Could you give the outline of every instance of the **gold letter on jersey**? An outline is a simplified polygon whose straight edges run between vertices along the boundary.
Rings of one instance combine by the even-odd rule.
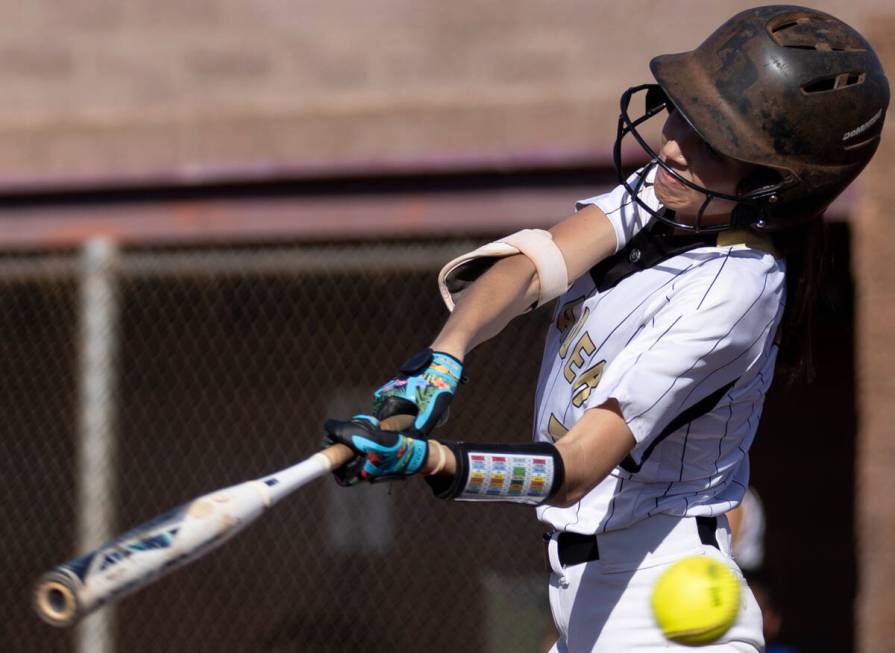
[[[558,313],[555,324],[561,334],[565,334],[568,328],[576,322],[579,314],[578,310],[584,302],[585,297],[582,296],[569,302],[561,307]]]
[[[584,363],[584,354],[589,355],[593,354],[596,348],[588,333],[586,331],[574,346],[572,355],[569,358],[564,366],[564,376],[569,383],[573,383],[576,377],[576,373],[574,368],[580,368]]]
[[[603,360],[581,373],[574,382],[573,389],[572,404],[576,407],[581,407],[587,399],[592,391],[598,384],[606,364],[606,360]]]
[[[554,442],[557,441],[565,435],[569,431],[551,412],[548,425],[548,432]]]
[[[575,324],[575,325],[564,339],[559,351],[560,358],[564,359],[567,353],[569,346],[575,339],[585,323],[589,314],[589,308],[585,308],[583,313]]]

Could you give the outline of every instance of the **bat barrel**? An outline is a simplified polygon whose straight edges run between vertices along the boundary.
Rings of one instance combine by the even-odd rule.
[[[34,608],[40,618],[50,625],[62,627],[72,624],[78,619],[79,605],[77,598],[77,582],[66,574],[55,570],[44,575],[36,585],[34,593]]]
[[[34,609],[43,620],[52,626],[68,626],[97,609],[138,589],[215,548],[247,526],[278,500],[305,484],[349,460],[355,454],[346,445],[337,444],[276,474],[213,492],[155,518],[107,542],[97,549],[48,571],[36,584],[33,597]]]
[[[260,515],[270,503],[270,496],[265,485],[256,481],[249,481],[204,496],[155,518],[110,541],[81,557],[56,567],[39,579],[34,592],[34,609],[44,621],[55,626],[69,626],[95,610],[136,590],[215,548],[234,535]]]

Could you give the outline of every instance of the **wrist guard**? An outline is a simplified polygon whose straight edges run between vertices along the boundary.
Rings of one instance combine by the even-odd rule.
[[[484,444],[441,442],[442,446],[448,446],[455,455],[457,466],[456,474],[451,478],[432,476],[425,479],[437,497],[462,501],[499,501],[533,505],[540,505],[556,494],[564,479],[564,467],[561,456],[552,443],[511,444]]]

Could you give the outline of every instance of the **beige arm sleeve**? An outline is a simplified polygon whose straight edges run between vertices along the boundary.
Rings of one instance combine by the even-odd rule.
[[[523,253],[535,266],[538,275],[539,291],[537,306],[541,306],[565,292],[569,286],[568,273],[563,255],[555,243],[550,232],[538,229],[525,229],[488,244],[454,259],[444,266],[438,276],[439,288],[443,299],[449,310],[453,311],[454,306],[466,288],[477,279],[500,258]]]

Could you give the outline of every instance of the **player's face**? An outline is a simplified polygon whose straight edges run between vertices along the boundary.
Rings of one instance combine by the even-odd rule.
[[[728,194],[736,194],[738,184],[750,173],[754,166],[724,156],[712,149],[693,129],[678,111],[672,109],[663,127],[659,155],[666,164],[688,181],[710,190]],[[695,219],[706,198],[705,194],[684,185],[658,166],[654,189],[658,198],[666,208],[674,210],[678,221],[695,225]],[[736,203],[716,198],[712,200],[704,211],[702,223],[706,225],[722,223],[728,220]]]

